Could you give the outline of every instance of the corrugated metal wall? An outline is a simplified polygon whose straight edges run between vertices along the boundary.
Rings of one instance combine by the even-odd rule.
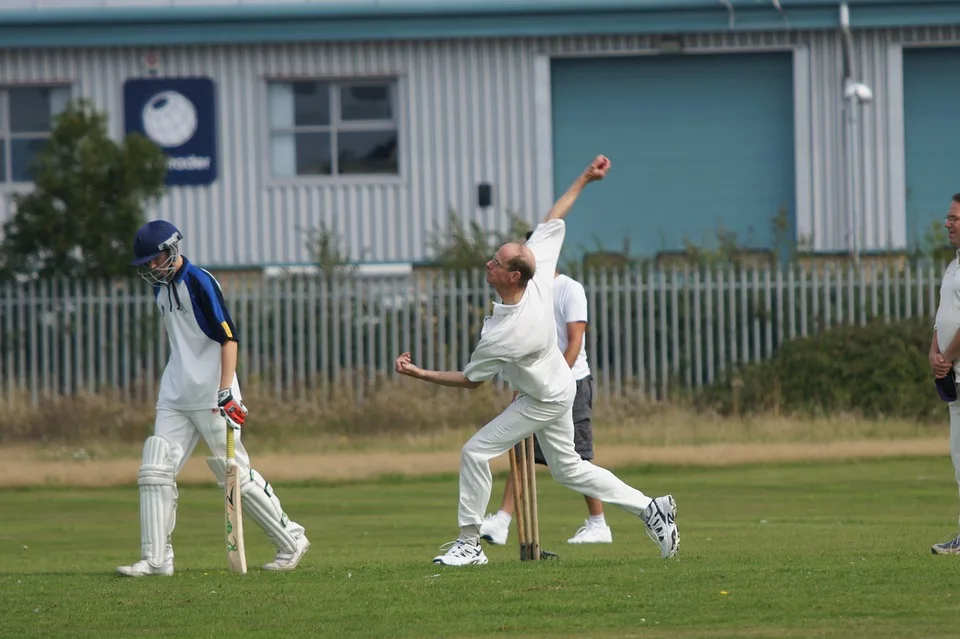
[[[211,187],[173,188],[155,214],[178,222],[187,237],[185,249],[197,261],[207,265],[309,262],[301,230],[322,221],[342,234],[352,259],[371,261],[419,260],[425,255],[431,235],[441,230],[451,206],[464,216],[478,216],[487,227],[507,226],[506,209],[530,214],[534,211],[535,159],[531,43],[478,41],[436,43],[330,44],[246,47],[195,47],[163,50],[162,75],[208,74],[216,80],[220,107],[221,176]],[[353,181],[342,184],[271,185],[265,160],[263,77],[313,74],[337,76],[401,75],[402,180]],[[112,121],[113,134],[122,135],[122,85],[125,78],[145,75],[141,62],[143,49],[0,51],[0,83],[75,79],[77,91],[118,116]],[[483,180],[495,183],[495,205],[484,215],[474,209],[476,184]]]
[[[173,188],[155,214],[180,222],[187,236],[189,255],[206,265],[308,263],[302,232],[322,220],[342,234],[352,259],[367,261],[417,261],[427,256],[430,236],[443,230],[450,207],[490,228],[506,229],[508,211],[515,211],[532,220],[539,216],[536,178],[544,169],[537,165],[534,61],[537,55],[626,53],[653,49],[653,41],[647,36],[351,44],[333,43],[239,47],[196,47],[163,49],[162,75],[208,74],[217,81],[220,105],[221,177],[211,188]],[[271,185],[265,161],[263,91],[264,76],[309,75],[401,75],[401,127],[402,179],[377,183]],[[836,33],[719,33],[685,38],[689,50],[726,50],[806,45],[810,52],[813,246],[822,250],[846,247],[842,137],[841,48]],[[895,241],[897,222],[888,177],[891,173],[890,108],[888,101],[888,45],[900,41],[960,40],[960,31],[947,28],[857,33],[856,39],[858,78],[874,88],[875,101],[863,109],[863,208],[866,213],[864,248],[881,248]],[[125,78],[145,75],[139,49],[0,51],[0,83],[73,79],[78,92],[114,114],[113,134],[121,134],[122,84]],[[485,213],[475,207],[475,187],[481,180],[494,183],[494,206]]]

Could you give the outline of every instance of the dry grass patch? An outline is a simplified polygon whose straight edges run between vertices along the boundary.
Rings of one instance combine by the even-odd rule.
[[[312,452],[384,450],[418,452],[458,450],[467,437],[501,411],[510,402],[511,392],[488,385],[473,391],[442,388],[403,378],[378,378],[370,388],[341,381],[319,390],[296,389],[278,393],[270,384],[252,382],[244,388],[244,401],[252,411],[244,436],[252,450]],[[762,413],[736,417],[695,409],[690,402],[656,403],[635,391],[620,397],[597,396],[593,410],[596,445],[686,446],[720,443],[765,443],[911,439],[943,436],[946,431],[946,410],[943,426],[904,419],[864,419],[852,413],[813,418]],[[48,398],[35,407],[23,393],[10,402],[0,403],[0,442],[6,446],[25,445],[56,457],[124,457],[136,452],[153,427],[155,393],[143,391],[139,398],[123,398],[108,391],[65,398]]]
[[[869,440],[814,443],[725,443],[655,447],[632,444],[603,444],[596,447],[597,463],[611,469],[641,465],[690,466],[725,466],[762,463],[780,463],[901,457],[938,457],[950,454],[948,437],[906,440]],[[369,450],[364,451],[266,452],[252,448],[252,460],[257,469],[272,482],[339,481],[377,478],[387,476],[410,477],[457,473],[459,466],[459,441],[446,450],[425,451]],[[39,451],[35,448],[19,447],[0,450],[0,487],[24,487],[50,485],[94,487],[136,484],[140,450],[131,446],[126,456],[102,457],[85,450]],[[208,453],[200,447],[188,461],[177,480],[182,484],[210,483],[213,479],[203,457]],[[501,456],[490,463],[494,472],[505,472],[508,468],[506,456]],[[546,481],[546,469],[537,468]]]
[[[460,448],[473,432],[507,406],[511,393],[491,386],[470,392],[436,387],[405,379],[378,381],[375,391],[359,395],[357,387],[342,383],[322,391],[277,396],[268,385],[250,384],[243,397],[253,412],[243,437],[258,469],[275,481],[360,479],[384,475],[416,475],[457,472]],[[947,455],[946,414],[943,427],[899,419],[863,419],[851,414],[813,418],[768,414],[738,418],[694,410],[689,403],[651,403],[637,393],[617,398],[597,397],[595,405],[595,445],[598,463],[612,468],[639,464],[704,465],[912,455]],[[7,417],[0,426],[0,487],[54,484],[95,486],[134,483],[143,441],[153,427],[153,401],[122,400],[108,393],[48,400],[35,407],[23,399],[0,408]],[[209,471],[202,459],[208,453],[201,443],[179,477],[185,483],[210,481]],[[494,470],[505,470],[504,458],[493,461]]]

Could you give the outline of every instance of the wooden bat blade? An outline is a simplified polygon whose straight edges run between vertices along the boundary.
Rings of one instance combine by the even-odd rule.
[[[242,505],[238,473],[238,467],[235,461],[228,459],[225,480],[226,548],[228,568],[230,572],[243,574],[247,572],[244,542],[242,509]]]

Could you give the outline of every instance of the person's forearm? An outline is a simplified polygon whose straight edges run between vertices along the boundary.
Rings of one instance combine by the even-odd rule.
[[[574,365],[579,355],[581,349],[579,344],[575,345],[570,343],[567,347],[564,353],[564,358],[571,369]]]
[[[583,175],[580,175],[568,189],[555,203],[548,213],[545,219],[547,221],[558,219],[563,219],[568,213],[583,189],[587,183]]]
[[[222,343],[221,354],[221,375],[219,389],[231,388],[233,383],[233,379],[235,375],[238,358],[238,343],[232,340]]]
[[[470,389],[479,387],[483,382],[473,382],[468,379],[459,371],[438,371],[426,370],[420,375],[420,379],[439,385],[451,387],[466,388]]]
[[[936,354],[940,354],[938,341],[936,329],[933,333],[930,349],[930,354],[932,355]]]

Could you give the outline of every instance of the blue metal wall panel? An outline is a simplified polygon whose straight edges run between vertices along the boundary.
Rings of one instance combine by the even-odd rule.
[[[492,1],[460,0],[409,1],[355,0],[274,3],[218,2],[158,2],[154,0],[74,0],[47,5],[21,0],[7,0],[0,14],[0,42],[17,47],[64,46],[137,46],[143,41],[143,29],[149,29],[149,42],[154,45],[368,40],[394,40],[463,37],[538,37],[585,34],[606,34],[794,31],[837,28],[840,0],[611,0]],[[859,28],[960,25],[960,0],[849,0],[851,26]]]
[[[960,77],[960,48],[943,48],[903,49],[904,124],[907,186],[907,232],[911,243],[921,239],[934,225],[941,226],[952,194],[960,191],[960,119],[956,106],[960,104],[960,85],[955,80]]]
[[[582,250],[621,250],[628,241],[631,254],[652,255],[658,251],[682,249],[686,238],[698,245],[716,246],[717,229],[735,232],[740,245],[767,248],[772,246],[771,221],[785,205],[792,229],[795,193],[792,56],[788,53],[663,56],[554,60],[552,69],[554,184],[559,195],[594,153],[606,153],[615,165],[607,181],[586,192],[569,222],[569,235],[579,241]]]

